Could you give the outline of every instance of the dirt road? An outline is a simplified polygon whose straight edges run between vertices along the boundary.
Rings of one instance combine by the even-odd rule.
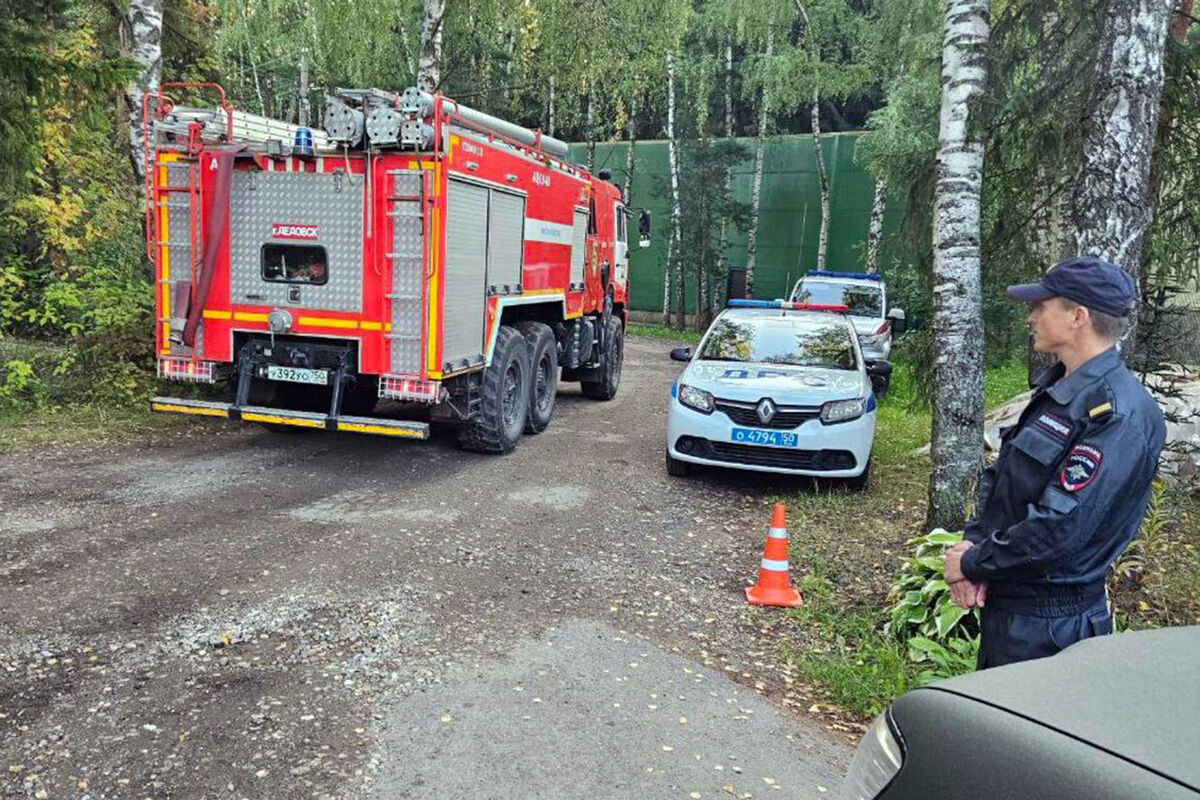
[[[121,446],[9,454],[0,463],[0,797],[245,797],[550,798],[829,797],[845,765],[848,747],[794,710],[808,705],[803,692],[771,662],[771,643],[758,630],[772,613],[746,607],[740,590],[758,565],[771,484],[726,474],[690,481],[668,480],[663,467],[664,401],[675,371],[662,341],[629,339],[621,394],[605,405],[564,388],[550,428],[502,458],[462,454],[448,435],[419,444],[334,434],[287,435],[206,420]]]

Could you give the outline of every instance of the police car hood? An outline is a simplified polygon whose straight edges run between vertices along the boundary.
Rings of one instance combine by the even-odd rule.
[[[864,394],[863,380],[860,371],[784,365],[769,363],[751,363],[731,361],[696,360],[689,365],[683,377],[684,382],[712,393],[715,397],[753,403],[767,396],[780,405],[819,405],[830,400],[858,398]]]

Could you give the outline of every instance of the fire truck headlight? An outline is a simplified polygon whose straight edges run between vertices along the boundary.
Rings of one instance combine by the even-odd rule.
[[[714,409],[714,403],[713,396],[709,392],[681,383],[678,390],[678,398],[683,405],[706,414],[711,413]]]

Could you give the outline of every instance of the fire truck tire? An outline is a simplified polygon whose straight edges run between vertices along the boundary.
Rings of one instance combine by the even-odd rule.
[[[499,329],[491,363],[482,373],[479,410],[475,419],[460,431],[459,444],[464,449],[477,452],[499,454],[510,452],[521,436],[528,418],[530,402],[529,398],[531,363],[529,347],[525,339],[516,328],[505,325]]]
[[[553,333],[549,326],[539,322],[529,321],[517,324],[518,329],[524,337],[529,347],[531,355],[530,386],[530,407],[529,416],[524,429],[527,434],[538,434],[548,426],[551,419],[556,398],[558,377],[557,343]]]
[[[609,319],[605,340],[609,343],[609,349],[604,355],[599,371],[600,381],[581,381],[581,391],[584,396],[592,399],[605,401],[613,399],[616,395],[619,387],[623,360],[623,326],[620,319],[614,316]]]

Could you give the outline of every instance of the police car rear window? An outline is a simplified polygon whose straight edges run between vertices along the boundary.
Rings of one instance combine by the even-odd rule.
[[[841,284],[806,280],[798,286],[791,299],[796,302],[820,304],[843,304],[847,306],[851,315],[858,316],[882,317],[882,294],[879,288],[870,286]]]
[[[806,324],[788,317],[766,318],[753,321],[726,316],[715,321],[699,353],[700,360],[707,360],[764,363],[849,370],[858,369],[850,332],[843,325],[820,324]]]

